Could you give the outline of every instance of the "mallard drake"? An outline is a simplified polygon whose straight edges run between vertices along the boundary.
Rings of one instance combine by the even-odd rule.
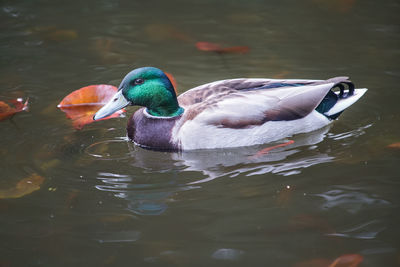
[[[346,77],[337,77],[325,80],[244,78],[230,79],[212,82],[196,87],[185,92],[178,97],[170,80],[164,72],[154,67],[142,67],[129,72],[122,81],[117,92],[112,99],[95,114],[93,119],[97,120],[110,115],[128,105],[136,105],[144,107],[135,112],[129,119],[127,126],[128,137],[141,147],[159,150],[183,150],[206,149],[247,146],[276,141],[295,134],[313,131],[327,125],[338,117],[344,110],[355,102],[365,93],[367,89],[355,89],[354,84]],[[335,93],[334,88],[338,88]]]

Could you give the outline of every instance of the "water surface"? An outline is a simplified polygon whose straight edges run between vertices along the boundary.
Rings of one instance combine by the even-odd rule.
[[[19,198],[0,200],[0,266],[285,266],[297,266],[315,259],[331,261],[344,254],[358,254],[365,258],[361,266],[396,266],[400,264],[399,228],[400,151],[386,146],[400,141],[399,85],[400,5],[397,1],[322,1],[316,0],[288,1],[76,1],[3,1],[0,5],[0,95],[2,100],[21,97],[30,99],[30,110],[0,123],[0,190],[12,188],[21,180],[35,174],[46,178],[37,191]],[[93,123],[78,131],[56,106],[71,91],[90,84],[118,84],[127,72],[139,66],[155,66],[174,74],[180,92],[209,81],[239,77],[301,78],[321,79],[342,75],[349,75],[357,86],[369,88],[365,96],[330,126],[312,133],[293,136],[294,145],[276,149],[265,155],[254,157],[258,151],[273,144],[242,148],[197,151],[181,153],[154,152],[142,149],[129,142],[125,134],[126,117]],[[249,53],[220,55],[198,51],[194,44],[198,41],[216,42],[228,46],[249,46]],[[136,109],[128,108],[128,115]]]

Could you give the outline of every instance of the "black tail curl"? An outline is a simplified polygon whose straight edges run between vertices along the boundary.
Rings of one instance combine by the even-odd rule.
[[[346,98],[353,95],[354,94],[355,86],[351,81],[345,81],[338,83],[334,85],[334,86],[331,90],[335,88],[339,88],[340,91],[338,96],[340,100],[341,99]],[[344,91],[347,89],[347,92]]]
[[[339,117],[339,116],[342,112],[330,115],[326,115],[325,113],[331,109],[338,101],[340,99],[344,99],[353,95],[354,94],[355,86],[351,81],[347,80],[348,81],[343,81],[336,83],[328,93],[317,107],[316,110],[328,118],[328,119],[333,120]],[[339,93],[338,94],[334,92],[335,87],[339,89]]]

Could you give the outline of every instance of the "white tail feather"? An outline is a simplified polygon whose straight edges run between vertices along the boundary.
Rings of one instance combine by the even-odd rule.
[[[363,94],[368,90],[365,88],[359,88],[361,89],[356,89],[354,90],[354,94],[348,97],[341,99],[339,99],[335,105],[328,111],[324,113],[324,115],[329,116],[336,114],[343,111],[354,103],[360,98],[364,95]]]

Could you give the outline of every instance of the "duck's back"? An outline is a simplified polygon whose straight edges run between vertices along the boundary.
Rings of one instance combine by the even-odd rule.
[[[174,142],[180,144],[182,150],[209,148],[216,148],[254,145],[274,141],[299,133],[312,131],[327,125],[333,119],[323,113],[329,110],[316,109],[334,86],[342,89],[346,85],[353,90],[344,94],[341,98],[355,98],[354,103],[364,91],[356,97],[357,91],[347,77],[336,77],[328,80],[306,80],[248,79],[244,78],[219,81],[207,84],[191,89],[178,97],[179,104],[186,110],[180,122],[175,126],[173,133]],[[328,108],[333,109],[335,104]],[[339,102],[338,98],[333,100]]]

